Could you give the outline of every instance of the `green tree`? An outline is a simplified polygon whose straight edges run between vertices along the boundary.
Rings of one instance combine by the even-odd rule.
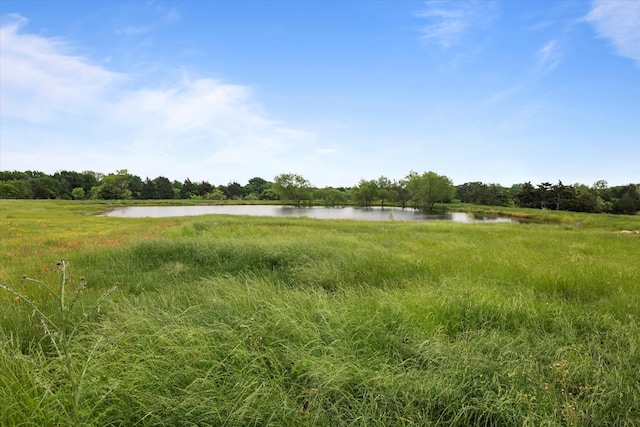
[[[5,199],[26,199],[28,190],[25,180],[8,180],[6,181],[0,181],[0,198]]]
[[[197,184],[193,183],[188,177],[183,183],[180,192],[180,198],[183,199],[188,199],[195,195],[199,195],[198,192],[198,188]]]
[[[277,194],[272,190],[271,185],[270,187],[264,190],[259,196],[260,200],[278,200],[279,198]]]
[[[253,194],[260,196],[263,192],[271,187],[271,183],[262,178],[258,177],[254,177],[249,180],[247,185],[244,186],[244,195]]]
[[[311,184],[302,175],[291,173],[279,174],[274,178],[274,182],[271,189],[276,194],[280,200],[289,202],[296,206],[299,206],[303,200],[308,200],[311,192]]]
[[[576,196],[575,189],[571,186],[567,186],[563,185],[562,181],[559,181],[557,185],[553,186],[551,192],[551,197],[553,204],[553,208],[556,210],[568,210],[570,207],[575,205],[575,200]]]
[[[153,180],[154,186],[154,199],[174,199],[175,194],[172,182],[168,178],[160,176]]]
[[[430,171],[419,175],[412,171],[407,177],[408,182],[407,186],[414,202],[415,206],[426,211],[432,211],[436,203],[450,202],[455,194],[455,188],[451,180],[447,177]]]
[[[347,196],[345,192],[335,188],[329,187],[324,187],[326,188],[318,189],[315,193],[315,197],[320,200],[322,200],[324,206],[332,207],[335,206],[341,206],[345,204],[347,199]]]
[[[154,199],[155,193],[156,193],[155,184],[148,176],[143,182],[142,187],[140,194],[140,198],[144,200],[149,200]]]
[[[132,199],[132,192],[130,188],[130,185],[134,177],[133,175],[129,174],[127,170],[123,169],[114,174],[109,174],[103,177],[99,184],[92,188],[92,198],[97,199],[111,200],[118,199]]]
[[[58,195],[58,184],[56,180],[49,176],[44,174],[38,176],[33,178],[27,179],[27,193],[29,198],[36,199],[55,199]]]
[[[206,194],[205,198],[209,200],[226,200],[227,198],[223,191],[218,188],[214,188],[211,192]]]
[[[572,203],[567,209],[578,212],[589,212],[594,213],[600,211],[598,200],[598,198],[595,191],[585,185],[581,184],[575,184],[573,185],[575,192],[575,198]]]
[[[516,201],[518,206],[522,208],[533,208],[540,207],[538,200],[538,195],[536,190],[530,182],[527,182],[517,187],[515,186],[511,188],[515,189],[519,188],[519,192],[515,196]]]
[[[228,199],[236,200],[238,199],[242,199],[245,194],[242,186],[238,182],[234,181],[228,183],[227,186],[220,186],[219,188],[224,192]]]
[[[208,194],[212,192],[214,190],[214,186],[207,181],[202,181],[197,185],[198,187],[198,195],[204,197]]]
[[[81,187],[76,187],[71,191],[71,195],[74,200],[80,200],[84,199],[85,195],[85,192],[83,188]]]
[[[619,194],[619,198],[613,202],[613,213],[617,213],[633,215],[637,213],[640,209],[640,192],[639,187],[633,184],[629,184],[628,186],[623,186]]]
[[[407,187],[407,182],[406,178],[398,181],[394,181],[392,188],[395,193],[395,200],[399,201],[403,209],[406,208],[407,202],[411,201],[411,196]]]
[[[394,188],[394,183],[388,178],[384,176],[380,176],[376,181],[378,189],[377,195],[381,203],[381,207],[384,208],[385,202],[394,202],[397,198],[397,194]]]
[[[372,203],[378,196],[378,190],[379,190],[377,182],[374,180],[367,180],[361,179],[358,184],[358,186],[354,188],[352,193],[355,203],[363,207],[370,207]]]

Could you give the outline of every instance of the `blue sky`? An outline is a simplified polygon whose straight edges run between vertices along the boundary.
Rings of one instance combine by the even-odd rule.
[[[0,170],[17,170],[114,172],[123,168],[140,177],[205,180],[217,185],[235,181],[243,184],[256,175],[271,181],[278,173],[299,172],[316,186],[350,186],[382,175],[399,180],[412,171],[433,171],[450,177],[455,184],[476,181],[503,184],[553,182],[592,184],[601,178],[616,186],[640,181],[640,3],[629,0],[579,1],[340,1],[249,1],[4,0],[0,5]]]

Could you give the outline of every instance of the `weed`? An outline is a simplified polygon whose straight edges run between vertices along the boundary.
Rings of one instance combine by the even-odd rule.
[[[87,287],[87,280],[82,276],[74,291],[70,291],[70,277],[68,271],[68,261],[61,259],[56,265],[60,275],[59,287],[55,290],[44,282],[24,275],[23,280],[36,284],[57,300],[57,309],[52,313],[47,313],[37,302],[18,290],[5,284],[0,284],[0,288],[12,293],[16,302],[23,302],[33,309],[32,314],[38,317],[45,340],[41,341],[35,355],[22,355],[23,360],[29,356],[33,359],[45,360],[47,365],[45,370],[37,369],[38,365],[34,363],[32,367],[39,371],[35,376],[36,381],[48,396],[53,397],[57,405],[64,415],[67,425],[80,426],[83,420],[91,415],[91,409],[80,406],[86,389],[88,373],[92,360],[105,346],[103,338],[99,337],[92,345],[85,358],[79,359],[80,353],[76,347],[84,344],[79,335],[93,313],[97,312],[103,302],[117,287],[117,284],[108,291],[85,313],[78,317],[76,313],[80,297]],[[50,373],[48,380],[39,376],[45,373]]]

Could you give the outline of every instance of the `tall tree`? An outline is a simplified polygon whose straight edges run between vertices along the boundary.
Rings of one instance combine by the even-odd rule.
[[[345,192],[335,188],[329,187],[324,187],[326,188],[319,189],[315,191],[315,198],[323,201],[324,206],[331,206],[329,207],[345,205],[347,197]]]
[[[358,186],[354,188],[352,193],[354,201],[360,206],[365,207],[370,207],[372,203],[378,196],[379,187],[376,180],[367,180],[361,179],[358,184]]]
[[[272,191],[277,194],[280,200],[288,201],[297,206],[299,206],[303,200],[307,200],[310,194],[311,186],[308,180],[305,179],[302,175],[291,173],[279,174],[274,178],[274,182],[272,186]]]
[[[212,192],[214,190],[214,186],[207,181],[203,181],[198,184],[198,195],[204,197],[208,194]]]
[[[228,183],[226,187],[219,187],[226,195],[228,199],[242,199],[244,195],[244,189],[238,182],[234,181]]]
[[[259,197],[261,196],[263,192],[271,187],[271,183],[262,178],[259,177],[255,177],[250,179],[244,187],[244,192],[245,196],[250,194],[254,194]]]
[[[432,211],[436,203],[446,202],[450,202],[455,193],[455,188],[451,180],[447,177],[430,171],[419,175],[413,171],[407,176],[408,184],[408,188],[414,202],[417,207],[423,210]]]
[[[411,196],[407,187],[408,180],[403,179],[398,181],[394,181],[392,188],[395,193],[394,198],[401,203],[402,209],[406,208],[407,202],[411,200]]]
[[[617,213],[635,215],[640,209],[640,186],[632,184],[621,187],[621,190],[619,194],[619,198],[613,203],[613,213]]]
[[[28,197],[34,199],[55,199],[58,195],[58,182],[50,176],[44,174],[27,180]]]
[[[197,184],[194,184],[188,177],[183,183],[180,192],[180,198],[183,199],[188,199],[192,197],[193,196],[198,196],[198,191]]]
[[[538,200],[538,196],[536,190],[530,182],[525,182],[521,187],[519,191],[515,196],[518,206],[522,208],[531,208],[540,207]]]
[[[397,194],[394,190],[393,186],[393,182],[388,178],[384,176],[380,176],[376,181],[378,189],[378,198],[381,203],[381,207],[384,208],[385,202],[392,202],[397,198]]]
[[[96,199],[103,199],[107,200],[114,199],[131,199],[133,194],[130,183],[140,181],[140,190],[141,192],[142,183],[141,179],[132,175],[125,169],[123,169],[114,174],[109,174],[103,177],[98,185],[92,188],[92,197]]]
[[[175,195],[172,182],[168,178],[160,176],[153,180],[154,186],[154,199],[173,199]]]
[[[28,191],[26,181],[22,180],[0,180],[0,199],[26,199]]]
[[[141,188],[140,198],[144,200],[150,200],[155,198],[156,189],[155,188],[155,183],[149,177],[145,177],[147,178],[143,181],[142,190]]]

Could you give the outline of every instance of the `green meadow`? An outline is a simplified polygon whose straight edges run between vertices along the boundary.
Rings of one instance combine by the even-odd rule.
[[[528,223],[418,223],[219,216],[149,219],[127,219],[96,216],[116,204],[94,202],[1,200],[0,205],[0,281],[7,289],[0,289],[0,426],[629,426],[640,426],[640,233],[640,217],[509,209],[508,214],[536,220]]]

